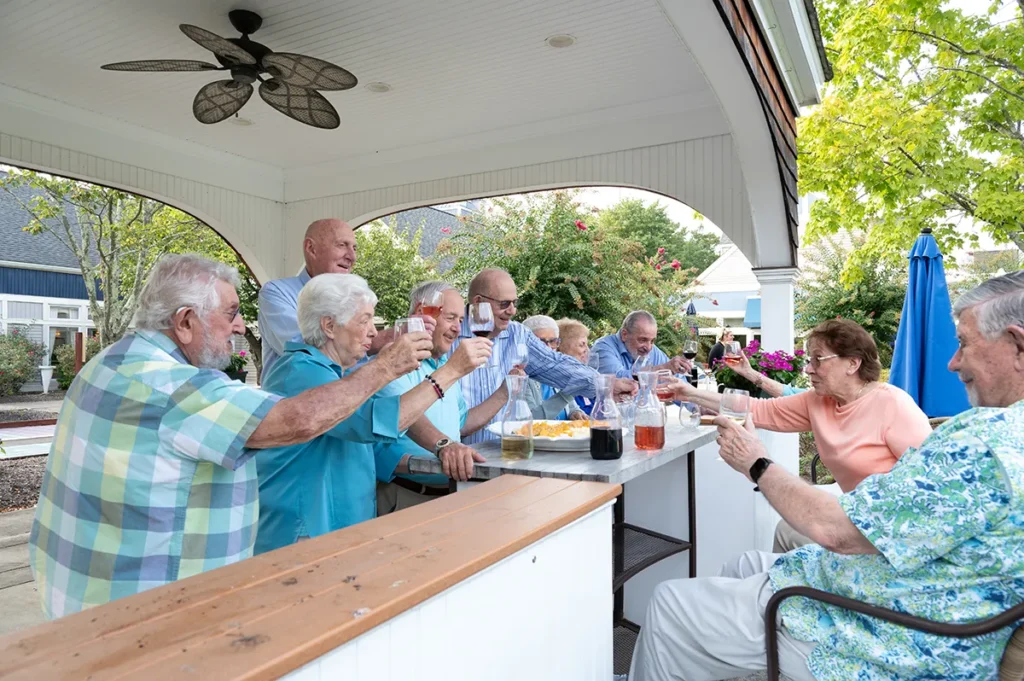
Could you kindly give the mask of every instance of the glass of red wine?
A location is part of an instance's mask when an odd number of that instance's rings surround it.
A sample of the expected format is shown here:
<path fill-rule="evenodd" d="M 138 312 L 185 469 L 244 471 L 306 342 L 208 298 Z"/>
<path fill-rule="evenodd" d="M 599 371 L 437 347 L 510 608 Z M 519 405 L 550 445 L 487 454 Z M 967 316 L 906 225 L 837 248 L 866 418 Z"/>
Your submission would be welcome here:
<path fill-rule="evenodd" d="M 488 337 L 494 331 L 494 317 L 492 308 L 489 302 L 471 303 L 468 308 L 468 319 L 470 331 L 474 336 L 481 337 Z M 490 359 L 479 367 L 492 366 L 496 364 L 495 354 L 492 352 Z"/>
<path fill-rule="evenodd" d="M 439 291 L 435 291 L 426 295 L 421 302 L 421 314 L 430 316 L 436 319 L 440 318 L 443 300 L 443 292 Z"/>
<path fill-rule="evenodd" d="M 696 340 L 685 341 L 683 348 L 683 352 L 682 353 L 685 358 L 692 361 L 696 357 L 698 350 L 698 344 Z"/>

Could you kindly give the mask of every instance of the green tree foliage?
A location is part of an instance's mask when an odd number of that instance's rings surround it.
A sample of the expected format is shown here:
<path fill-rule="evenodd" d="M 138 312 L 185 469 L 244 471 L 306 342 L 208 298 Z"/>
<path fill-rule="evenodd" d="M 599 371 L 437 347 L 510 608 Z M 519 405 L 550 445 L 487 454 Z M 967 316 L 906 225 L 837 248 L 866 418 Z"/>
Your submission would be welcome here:
<path fill-rule="evenodd" d="M 669 217 L 664 206 L 659 202 L 647 205 L 640 199 L 625 199 L 610 208 L 599 212 L 596 225 L 603 231 L 611 231 L 624 238 L 640 242 L 647 257 L 654 257 L 661 253 L 668 261 L 677 260 L 684 268 L 702 272 L 717 259 L 716 247 L 720 241 L 720 237 L 708 231 L 684 229 Z"/>
<path fill-rule="evenodd" d="M 799 168 L 802 193 L 821 192 L 827 197 L 812 206 L 808 234 L 811 239 L 849 229 L 865 229 L 869 236 L 852 255 L 843 273 L 847 281 L 856 280 L 878 258 L 901 259 L 922 227 L 931 226 L 944 252 L 976 241 L 977 226 L 991 233 L 998 242 L 1012 242 L 1024 250 L 1024 27 L 1020 6 L 996 0 L 986 16 L 966 15 L 943 0 L 829 0 L 819 3 L 823 34 L 835 74 L 821 104 L 799 120 Z"/>
<path fill-rule="evenodd" d="M 410 241 L 395 233 L 393 222 L 389 224 L 386 218 L 366 225 L 356 231 L 356 241 L 357 257 L 353 272 L 363 277 L 378 297 L 376 315 L 391 323 L 396 319 L 407 315 L 411 290 L 420 282 L 438 277 L 433 267 L 421 258 L 418 252 L 423 229 L 417 230 Z"/>
<path fill-rule="evenodd" d="M 76 374 L 75 367 L 75 348 L 73 344 L 65 344 L 58 347 L 55 352 L 56 358 L 56 368 L 54 376 L 61 390 L 68 390 Z M 86 362 L 98 353 L 100 349 L 99 340 L 89 337 L 86 341 L 85 356 Z"/>
<path fill-rule="evenodd" d="M 796 299 L 798 327 L 806 331 L 827 320 L 840 317 L 860 323 L 875 338 L 884 367 L 890 365 L 892 352 L 891 345 L 895 340 L 907 287 L 907 265 L 899 266 L 884 258 L 862 261 L 862 275 L 855 283 L 839 284 L 839 277 L 851 253 L 864 247 L 867 237 L 862 232 L 850 235 L 825 237 L 806 250 L 807 261 Z"/>
<path fill-rule="evenodd" d="M 493 200 L 491 210 L 474 219 L 477 224 L 444 240 L 437 249 L 437 258 L 451 257 L 454 265 L 446 276 L 465 289 L 473 275 L 486 266 L 506 269 L 516 282 L 520 298 L 519 319 L 535 314 L 574 318 L 586 324 L 596 336 L 615 331 L 628 311 L 647 308 L 659 322 L 659 346 L 677 352 L 682 341 L 689 336 L 689 319 L 681 315 L 680 306 L 685 306 L 693 271 L 674 267 L 659 256 L 648 257 L 641 242 L 621 236 L 616 229 L 603 229 L 587 224 L 593 214 L 578 203 L 576 191 L 555 191 Z"/>

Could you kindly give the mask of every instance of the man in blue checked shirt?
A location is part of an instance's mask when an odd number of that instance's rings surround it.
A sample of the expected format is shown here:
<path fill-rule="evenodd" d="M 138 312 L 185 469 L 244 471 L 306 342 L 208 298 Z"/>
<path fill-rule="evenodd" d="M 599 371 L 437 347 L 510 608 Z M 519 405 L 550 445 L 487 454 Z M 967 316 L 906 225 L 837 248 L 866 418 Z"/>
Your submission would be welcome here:
<path fill-rule="evenodd" d="M 223 372 L 232 355 L 231 336 L 244 332 L 237 293 L 238 277 L 235 269 L 194 254 L 166 256 L 155 265 L 142 292 L 135 322 L 136 330 L 100 352 L 82 368 L 70 387 L 57 422 L 29 541 L 30 563 L 47 618 L 60 617 L 244 559 L 252 556 L 258 513 L 255 450 L 308 441 L 350 417 L 361 404 L 390 382 L 417 367 L 430 354 L 430 336 L 424 333 L 407 334 L 381 352 L 376 361 L 341 379 L 284 399 L 229 379 Z"/>
<path fill-rule="evenodd" d="M 690 362 L 681 356 L 670 358 L 654 344 L 657 334 L 657 322 L 652 314 L 642 309 L 628 313 L 618 333 L 609 335 L 597 340 L 591 349 L 590 364 L 602 374 L 616 375 L 621 378 L 632 378 L 632 366 L 638 357 L 649 354 L 650 365 L 644 368 L 648 371 L 667 370 L 673 374 L 689 372 L 692 366 Z"/>
<path fill-rule="evenodd" d="M 575 359 L 551 349 L 520 323 L 512 321 L 517 311 L 518 295 L 516 285 L 509 273 L 501 269 L 489 268 L 478 273 L 470 283 L 468 294 L 468 303 L 490 303 L 494 316 L 494 328 L 490 337 L 494 342 L 492 365 L 473 372 L 460 381 L 468 408 L 472 408 L 484 402 L 496 389 L 513 367 L 514 351 L 518 344 L 525 344 L 528 351 L 528 360 L 525 371 L 530 377 L 569 395 L 595 396 L 594 380 L 598 372 Z M 627 378 L 616 381 L 614 392 L 616 399 L 635 395 L 637 384 Z M 499 439 L 483 428 L 464 439 L 467 444 Z M 462 340 L 473 337 L 467 318 L 463 323 L 459 338 L 452 345 L 451 355 Z"/>

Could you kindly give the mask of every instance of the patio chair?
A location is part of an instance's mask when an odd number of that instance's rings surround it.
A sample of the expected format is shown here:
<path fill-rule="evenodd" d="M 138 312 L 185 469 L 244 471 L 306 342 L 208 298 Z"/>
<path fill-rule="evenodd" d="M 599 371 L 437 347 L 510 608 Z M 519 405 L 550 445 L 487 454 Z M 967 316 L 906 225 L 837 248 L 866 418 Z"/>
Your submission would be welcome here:
<path fill-rule="evenodd" d="M 769 681 L 779 681 L 780 677 L 776 626 L 778 609 L 784 600 L 793 597 L 804 597 L 857 612 L 927 633 L 956 638 L 969 638 L 991 633 L 1024 619 L 1024 602 L 990 619 L 961 624 L 940 623 L 887 609 L 808 587 L 786 587 L 775 593 L 768 602 L 765 613 L 766 633 L 767 675 Z M 1024 681 L 1024 625 L 1015 630 L 1004 651 L 999 668 L 999 681 Z"/>

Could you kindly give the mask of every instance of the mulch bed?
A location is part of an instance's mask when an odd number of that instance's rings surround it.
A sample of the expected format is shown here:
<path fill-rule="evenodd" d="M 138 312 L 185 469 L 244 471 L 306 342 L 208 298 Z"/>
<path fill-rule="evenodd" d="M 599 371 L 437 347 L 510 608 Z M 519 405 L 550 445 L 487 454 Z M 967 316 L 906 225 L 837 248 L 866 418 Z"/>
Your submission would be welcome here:
<path fill-rule="evenodd" d="M 46 460 L 45 456 L 0 460 L 0 512 L 14 511 L 35 506 L 39 497 Z"/>
<path fill-rule="evenodd" d="M 58 417 L 58 412 L 28 409 L 5 410 L 0 408 L 0 423 L 5 423 L 25 421 L 32 421 L 50 419 L 54 419 Z"/>

